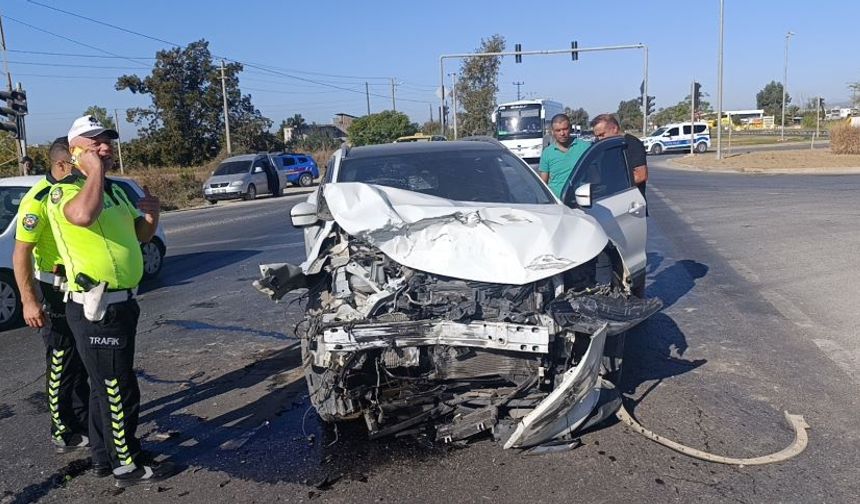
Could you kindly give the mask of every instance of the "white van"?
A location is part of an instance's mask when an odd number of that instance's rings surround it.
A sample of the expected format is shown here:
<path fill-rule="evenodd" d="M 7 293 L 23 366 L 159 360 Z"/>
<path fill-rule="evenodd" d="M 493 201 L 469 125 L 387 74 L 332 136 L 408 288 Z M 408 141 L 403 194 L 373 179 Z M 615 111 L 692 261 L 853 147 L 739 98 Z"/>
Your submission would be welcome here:
<path fill-rule="evenodd" d="M 691 123 L 674 123 L 659 128 L 648 136 L 642 139 L 646 150 L 650 154 L 660 154 L 665 151 L 678 150 L 684 150 L 689 151 L 691 143 Z M 706 152 L 710 146 L 710 134 L 708 124 L 703 122 L 696 122 L 694 125 L 694 136 L 693 140 L 695 148 L 695 152 L 702 153 Z"/>

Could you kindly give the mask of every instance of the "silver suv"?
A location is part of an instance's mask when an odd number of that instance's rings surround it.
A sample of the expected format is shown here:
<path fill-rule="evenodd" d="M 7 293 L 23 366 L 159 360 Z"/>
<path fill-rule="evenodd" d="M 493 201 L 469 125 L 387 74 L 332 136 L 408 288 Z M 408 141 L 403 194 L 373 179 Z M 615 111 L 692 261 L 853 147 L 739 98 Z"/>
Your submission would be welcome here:
<path fill-rule="evenodd" d="M 213 205 L 220 200 L 241 198 L 247 200 L 254 200 L 258 194 L 270 194 L 274 197 L 280 196 L 283 188 L 286 184 L 285 177 L 275 167 L 268 154 L 251 154 L 230 157 L 221 162 L 204 185 L 203 190 L 205 199 Z"/>

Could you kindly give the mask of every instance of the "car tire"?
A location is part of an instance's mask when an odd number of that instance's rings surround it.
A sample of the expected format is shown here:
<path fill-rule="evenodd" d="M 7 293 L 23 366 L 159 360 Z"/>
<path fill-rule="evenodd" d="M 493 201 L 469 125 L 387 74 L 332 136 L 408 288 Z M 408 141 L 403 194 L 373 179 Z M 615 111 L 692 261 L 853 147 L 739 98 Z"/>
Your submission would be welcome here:
<path fill-rule="evenodd" d="M 160 239 L 153 237 L 150 241 L 141 245 L 141 250 L 143 258 L 143 279 L 149 279 L 155 278 L 161 271 L 164 262 L 165 248 Z"/>
<path fill-rule="evenodd" d="M 21 303 L 20 295 L 12 271 L 2 271 L 0 274 L 0 331 L 7 330 L 16 327 L 21 324 L 23 309 Z"/>
<path fill-rule="evenodd" d="M 313 358 L 309 352 L 308 343 L 308 338 L 305 336 L 301 336 L 301 347 L 302 361 L 304 364 L 304 373 L 309 392 L 309 399 L 321 420 L 325 422 L 331 423 L 342 419 L 325 411 L 329 401 L 334 401 L 330 387 L 337 381 L 332 370 L 317 367 L 313 365 Z"/>
<path fill-rule="evenodd" d="M 305 172 L 307 173 L 304 173 L 300 176 L 298 181 L 298 185 L 302 187 L 308 187 L 312 185 L 313 183 L 313 176 L 309 173 Z"/>
<path fill-rule="evenodd" d="M 651 148 L 649 153 L 653 155 L 660 155 L 663 151 L 663 147 L 659 144 L 654 144 Z"/>
<path fill-rule="evenodd" d="M 208 199 L 207 201 L 210 205 L 214 205 L 217 204 L 218 200 L 216 200 Z"/>
<path fill-rule="evenodd" d="M 701 142 L 695 145 L 695 152 L 698 153 L 705 153 L 707 150 L 707 145 L 705 142 Z"/>
<path fill-rule="evenodd" d="M 250 184 L 244 196 L 244 200 L 249 201 L 254 200 L 256 197 L 256 189 L 254 185 L 255 184 Z"/>

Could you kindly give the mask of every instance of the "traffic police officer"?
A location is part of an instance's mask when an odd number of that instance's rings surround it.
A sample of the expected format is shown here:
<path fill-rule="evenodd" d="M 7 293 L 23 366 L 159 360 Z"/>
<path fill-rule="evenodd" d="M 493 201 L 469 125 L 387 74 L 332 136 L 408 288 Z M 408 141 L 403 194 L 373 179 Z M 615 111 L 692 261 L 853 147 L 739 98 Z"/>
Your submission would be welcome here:
<path fill-rule="evenodd" d="M 106 128 L 93 116 L 85 116 L 75 120 L 68 134 L 70 148 L 77 170 L 53 186 L 49 192 L 48 215 L 66 269 L 70 294 L 66 312 L 78 349 L 91 381 L 89 434 L 94 468 L 110 466 L 118 488 L 158 480 L 172 475 L 173 469 L 171 463 L 157 463 L 141 451 L 140 443 L 135 434 L 139 418 L 140 393 L 133 365 L 136 329 L 140 311 L 134 296 L 144 270 L 140 244 L 148 242 L 156 231 L 159 217 L 159 201 L 147 192 L 134 207 L 121 188 L 104 176 L 113 165 L 111 140 L 118 138 L 117 132 Z"/>
<path fill-rule="evenodd" d="M 75 342 L 65 316 L 65 305 L 60 287 L 63 282 L 62 262 L 46 216 L 46 204 L 51 185 L 70 174 L 71 166 L 66 136 L 55 140 L 49 150 L 51 168 L 46 177 L 39 180 L 22 198 L 19 209 L 13 258 L 13 267 L 21 298 L 25 323 L 38 330 L 46 345 L 46 389 L 51 420 L 51 434 L 57 453 L 64 453 L 87 448 L 89 388 L 86 371 L 75 347 Z"/>

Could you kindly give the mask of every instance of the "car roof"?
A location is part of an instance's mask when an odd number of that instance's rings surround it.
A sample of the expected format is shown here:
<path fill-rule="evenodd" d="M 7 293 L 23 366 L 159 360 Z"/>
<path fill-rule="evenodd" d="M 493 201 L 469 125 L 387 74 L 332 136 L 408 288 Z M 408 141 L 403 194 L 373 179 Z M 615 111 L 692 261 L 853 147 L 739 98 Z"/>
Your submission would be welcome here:
<path fill-rule="evenodd" d="M 464 150 L 475 151 L 499 151 L 504 150 L 504 148 L 491 142 L 479 141 L 448 141 L 444 142 L 408 142 L 371 145 L 351 148 L 346 155 L 346 159 L 416 153 L 433 152 L 464 151 Z"/>
<path fill-rule="evenodd" d="M 0 187 L 31 187 L 44 178 L 45 178 L 45 175 L 33 175 L 29 176 L 20 176 L 0 178 Z M 112 180 L 124 182 L 134 186 L 140 187 L 138 183 L 133 179 L 126 177 L 120 177 L 111 175 L 107 177 Z"/>
<path fill-rule="evenodd" d="M 44 175 L 32 175 L 30 176 L 20 176 L 0 178 L 0 186 L 9 187 L 33 187 L 37 182 L 45 177 Z"/>
<path fill-rule="evenodd" d="M 262 154 L 245 154 L 243 155 L 239 155 L 230 157 L 223 160 L 222 162 L 239 161 L 252 161 Z"/>

